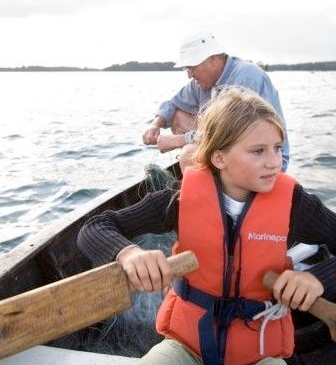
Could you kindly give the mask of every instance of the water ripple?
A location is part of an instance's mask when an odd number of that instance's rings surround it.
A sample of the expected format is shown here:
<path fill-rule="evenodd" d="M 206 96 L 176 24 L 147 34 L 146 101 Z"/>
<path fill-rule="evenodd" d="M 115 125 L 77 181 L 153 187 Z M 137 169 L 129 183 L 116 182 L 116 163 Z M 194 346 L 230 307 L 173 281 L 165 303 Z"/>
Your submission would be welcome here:
<path fill-rule="evenodd" d="M 22 135 L 18 134 L 11 134 L 13 135 L 9 135 L 2 138 L 6 139 L 10 141 L 14 141 L 15 140 L 25 138 Z"/>
<path fill-rule="evenodd" d="M 329 154 L 321 154 L 315 158 L 315 162 L 324 167 L 328 167 L 334 169 L 336 169 L 336 156 L 333 156 Z"/>

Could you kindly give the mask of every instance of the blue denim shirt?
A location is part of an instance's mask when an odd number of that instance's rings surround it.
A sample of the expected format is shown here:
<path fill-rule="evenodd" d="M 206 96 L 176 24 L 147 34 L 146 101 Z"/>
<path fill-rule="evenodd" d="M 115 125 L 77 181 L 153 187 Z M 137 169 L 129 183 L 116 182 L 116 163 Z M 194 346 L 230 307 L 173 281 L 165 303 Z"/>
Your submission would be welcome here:
<path fill-rule="evenodd" d="M 271 104 L 277 112 L 285 126 L 286 124 L 282 110 L 278 93 L 267 74 L 258 66 L 250 62 L 244 61 L 236 57 L 228 56 L 224 69 L 220 77 L 217 81 L 215 87 L 221 87 L 231 85 L 238 85 L 250 88 L 261 96 Z M 171 121 L 176 110 L 180 109 L 189 113 L 196 115 L 204 103 L 211 99 L 211 89 L 207 90 L 203 89 L 193 79 L 178 92 L 171 99 L 166 101 L 161 104 L 156 114 L 165 119 L 167 128 L 171 125 Z M 283 161 L 282 170 L 286 171 L 289 160 L 289 146 L 288 137 L 286 137 L 282 151 L 282 157 Z"/>

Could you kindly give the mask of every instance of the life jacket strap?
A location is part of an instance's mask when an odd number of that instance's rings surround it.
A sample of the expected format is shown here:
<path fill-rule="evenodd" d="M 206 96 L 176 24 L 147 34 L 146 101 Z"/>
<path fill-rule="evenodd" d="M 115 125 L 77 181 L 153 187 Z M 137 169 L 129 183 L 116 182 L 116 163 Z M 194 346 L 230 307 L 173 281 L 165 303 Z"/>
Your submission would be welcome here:
<path fill-rule="evenodd" d="M 189 285 L 187 279 L 183 278 L 181 279 L 175 279 L 173 283 L 173 288 L 176 294 L 180 296 L 183 300 L 189 301 L 198 306 L 206 310 L 205 314 L 200 319 L 198 325 L 200 345 L 201 355 L 205 365 L 217 365 L 224 364 L 224 352 L 226 340 L 227 329 L 234 318 L 240 318 L 246 320 L 252 320 L 255 315 L 265 310 L 265 303 L 259 301 L 242 298 L 225 298 L 215 296 L 200 290 Z M 217 325 L 217 330 L 214 325 L 214 321 Z M 217 337 L 216 332 L 219 328 Z"/>

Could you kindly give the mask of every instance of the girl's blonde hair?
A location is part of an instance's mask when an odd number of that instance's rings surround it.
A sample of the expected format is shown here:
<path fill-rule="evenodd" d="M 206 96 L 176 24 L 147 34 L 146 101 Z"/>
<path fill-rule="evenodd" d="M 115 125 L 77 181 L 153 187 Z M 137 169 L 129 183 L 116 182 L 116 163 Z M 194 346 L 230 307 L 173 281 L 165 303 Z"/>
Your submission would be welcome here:
<path fill-rule="evenodd" d="M 217 150 L 229 150 L 240 138 L 256 121 L 261 119 L 270 123 L 278 129 L 283 142 L 285 135 L 285 129 L 281 120 L 272 106 L 256 93 L 240 86 L 231 86 L 223 89 L 216 98 L 205 106 L 198 116 L 197 121 L 198 125 L 197 134 L 198 145 L 194 156 L 195 162 L 208 167 L 214 169 L 211 160 L 212 154 Z"/>

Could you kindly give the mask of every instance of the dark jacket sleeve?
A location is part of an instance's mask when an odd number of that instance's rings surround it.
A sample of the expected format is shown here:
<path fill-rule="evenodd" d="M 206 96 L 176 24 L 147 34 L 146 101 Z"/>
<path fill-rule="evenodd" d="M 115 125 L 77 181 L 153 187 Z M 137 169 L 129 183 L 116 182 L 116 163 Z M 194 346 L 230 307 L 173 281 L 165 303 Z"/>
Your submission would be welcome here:
<path fill-rule="evenodd" d="M 174 199 L 176 192 L 170 188 L 156 192 L 147 194 L 143 200 L 129 207 L 116 211 L 108 210 L 99 215 L 93 217 L 84 224 L 79 233 L 77 240 L 77 244 L 80 250 L 87 256 L 94 266 L 97 266 L 114 260 L 119 251 L 128 245 L 132 244 L 132 238 L 145 233 L 159 233 L 168 232 L 176 228 L 177 216 L 176 198 Z"/>
<path fill-rule="evenodd" d="M 320 280 L 324 287 L 324 297 L 329 300 L 336 302 L 336 258 L 332 258 L 314 266 L 307 271 L 311 272 L 314 275 Z"/>
<path fill-rule="evenodd" d="M 299 242 L 310 244 L 326 244 L 333 255 L 336 255 L 336 213 L 327 208 L 316 195 L 305 192 L 302 186 L 297 186 L 294 193 L 293 202 L 289 241 L 290 243 Z M 330 300 L 336 301 L 336 257 L 320 263 L 307 270 L 315 275 L 322 283 L 324 287 L 324 296 Z"/>
<path fill-rule="evenodd" d="M 300 185 L 295 188 L 293 199 L 289 239 L 290 245 L 294 242 L 301 242 L 309 244 L 326 244 L 330 250 L 332 254 L 336 255 L 336 213 L 326 207 L 316 195 L 310 194 L 304 191 Z"/>

